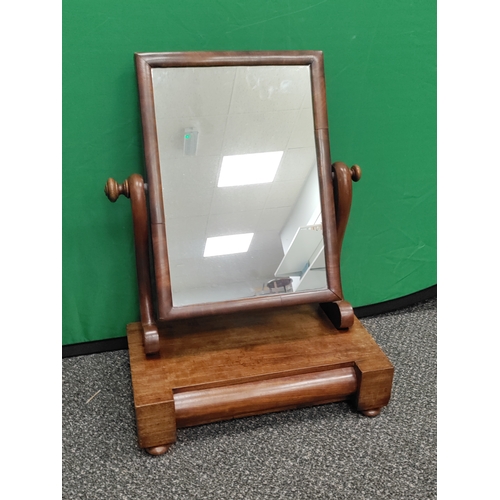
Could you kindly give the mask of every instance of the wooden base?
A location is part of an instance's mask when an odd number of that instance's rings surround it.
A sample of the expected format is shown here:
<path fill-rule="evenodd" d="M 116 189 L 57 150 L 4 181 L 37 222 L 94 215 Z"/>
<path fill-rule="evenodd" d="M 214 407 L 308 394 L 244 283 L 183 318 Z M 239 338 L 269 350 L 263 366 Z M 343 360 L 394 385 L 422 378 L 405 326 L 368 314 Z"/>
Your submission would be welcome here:
<path fill-rule="evenodd" d="M 296 307 L 176 321 L 160 331 L 160 353 L 153 356 L 145 356 L 140 323 L 128 324 L 127 331 L 139 446 L 156 455 L 165 453 L 170 445 L 175 442 L 177 428 L 313 405 L 349 400 L 357 411 L 369 416 L 376 416 L 390 399 L 394 367 L 356 317 L 349 330 L 337 330 L 317 304 Z"/>

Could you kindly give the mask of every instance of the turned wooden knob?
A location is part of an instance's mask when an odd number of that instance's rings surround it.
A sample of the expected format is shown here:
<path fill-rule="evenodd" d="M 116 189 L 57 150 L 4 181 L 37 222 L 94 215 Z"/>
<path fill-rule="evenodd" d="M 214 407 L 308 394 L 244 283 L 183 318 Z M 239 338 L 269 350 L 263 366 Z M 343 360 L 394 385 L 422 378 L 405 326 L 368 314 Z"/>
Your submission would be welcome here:
<path fill-rule="evenodd" d="M 129 185 L 127 179 L 121 184 L 117 183 L 113 178 L 109 178 L 105 186 L 104 191 L 106 195 L 111 202 L 115 202 L 121 194 L 128 198 L 130 197 Z"/>
<path fill-rule="evenodd" d="M 351 178 L 353 182 L 357 182 L 361 179 L 362 173 L 361 168 L 357 165 L 353 165 L 350 170 L 351 172 Z"/>

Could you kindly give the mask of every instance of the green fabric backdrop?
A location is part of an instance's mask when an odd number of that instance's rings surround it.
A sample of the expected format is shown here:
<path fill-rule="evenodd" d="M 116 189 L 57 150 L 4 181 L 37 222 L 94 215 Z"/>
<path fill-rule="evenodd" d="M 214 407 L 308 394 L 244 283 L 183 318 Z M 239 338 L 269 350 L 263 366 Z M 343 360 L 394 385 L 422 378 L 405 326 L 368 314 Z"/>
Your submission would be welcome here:
<path fill-rule="evenodd" d="M 104 195 L 103 188 L 108 176 L 121 182 L 133 172 L 144 173 L 141 129 L 133 52 L 209 50 L 323 50 L 325 59 L 332 159 L 362 166 L 364 179 L 354 186 L 354 202 L 342 252 L 342 274 L 345 297 L 356 307 L 400 297 L 436 285 L 436 3 L 393 0 L 264 0 L 192 0 L 185 2 L 169 0 L 63 0 L 63 345 L 124 336 L 126 323 L 139 320 L 130 202 L 122 197 L 113 206 Z"/>

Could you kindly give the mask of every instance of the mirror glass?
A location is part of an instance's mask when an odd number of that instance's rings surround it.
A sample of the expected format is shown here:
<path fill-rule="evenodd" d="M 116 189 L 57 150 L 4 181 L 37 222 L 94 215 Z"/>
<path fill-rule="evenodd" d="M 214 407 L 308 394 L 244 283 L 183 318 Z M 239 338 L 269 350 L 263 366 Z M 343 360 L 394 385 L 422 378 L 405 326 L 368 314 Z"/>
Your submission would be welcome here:
<path fill-rule="evenodd" d="M 218 302 L 278 293 L 327 289 L 312 105 L 310 66 L 290 65 L 286 66 L 236 66 L 152 68 L 153 87 L 173 306 Z"/>

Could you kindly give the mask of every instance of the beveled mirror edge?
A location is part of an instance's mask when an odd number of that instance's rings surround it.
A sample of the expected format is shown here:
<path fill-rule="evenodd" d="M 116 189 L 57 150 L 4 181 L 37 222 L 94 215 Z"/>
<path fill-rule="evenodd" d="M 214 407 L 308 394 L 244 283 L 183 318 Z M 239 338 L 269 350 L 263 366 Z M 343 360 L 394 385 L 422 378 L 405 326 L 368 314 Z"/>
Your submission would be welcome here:
<path fill-rule="evenodd" d="M 176 52 L 136 53 L 135 57 L 143 132 L 153 251 L 153 264 L 157 297 L 157 318 L 159 322 L 194 317 L 318 302 L 322 303 L 339 301 L 343 299 L 340 276 L 340 252 L 337 241 L 329 140 L 325 82 L 323 64 L 323 53 L 319 51 L 249 51 L 245 52 Z M 325 250 L 326 269 L 328 289 L 315 290 L 270 296 L 262 296 L 218 302 L 196 304 L 177 307 L 173 306 L 168 260 L 167 243 L 155 114 L 152 75 L 152 68 L 200 66 L 233 66 L 238 65 L 308 65 L 311 69 L 311 87 L 313 102 L 314 128 L 316 146 Z"/>

